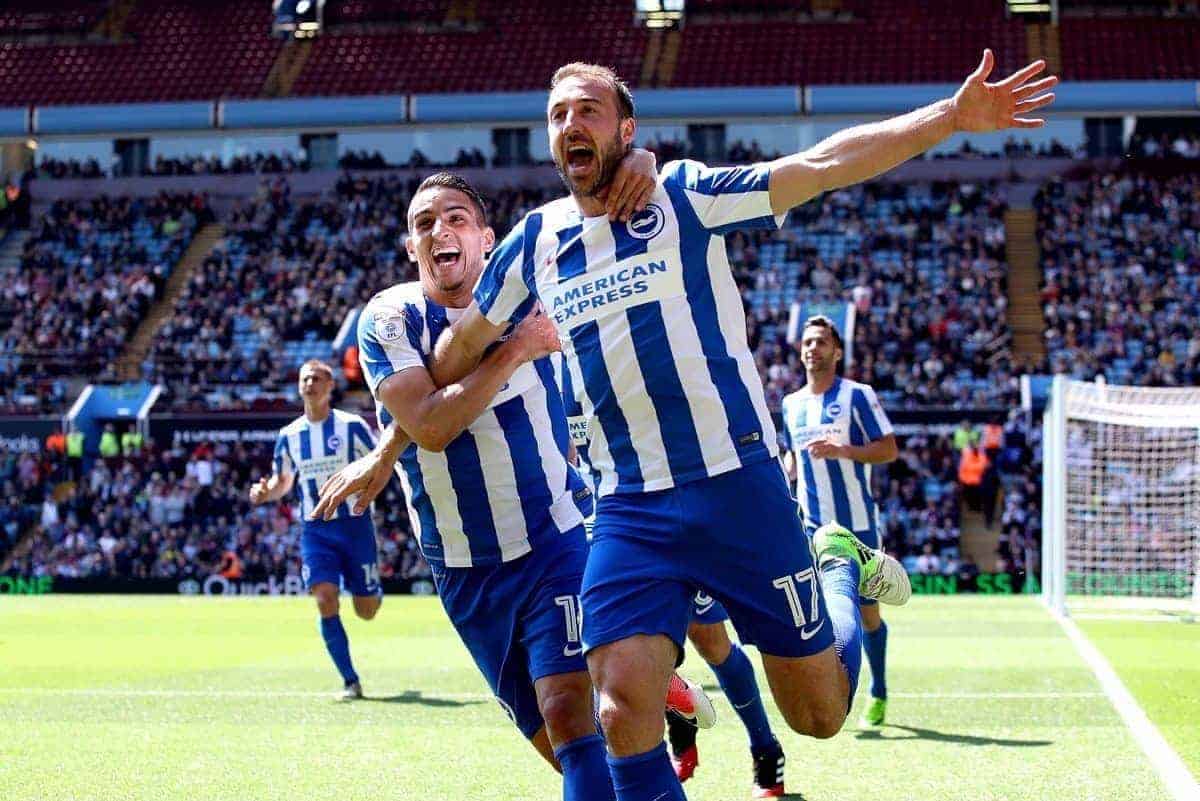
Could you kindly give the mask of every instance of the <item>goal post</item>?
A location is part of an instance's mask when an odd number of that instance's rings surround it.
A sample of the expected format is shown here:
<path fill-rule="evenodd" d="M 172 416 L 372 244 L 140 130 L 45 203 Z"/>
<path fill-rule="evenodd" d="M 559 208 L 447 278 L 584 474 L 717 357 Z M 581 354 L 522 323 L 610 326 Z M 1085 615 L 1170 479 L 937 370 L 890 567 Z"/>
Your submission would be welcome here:
<path fill-rule="evenodd" d="M 1139 598 L 1154 606 L 1200 609 L 1200 389 L 1127 387 L 1076 381 L 1056 375 L 1043 421 L 1042 598 L 1053 611 L 1063 614 L 1087 599 L 1120 599 L 1136 607 Z"/>

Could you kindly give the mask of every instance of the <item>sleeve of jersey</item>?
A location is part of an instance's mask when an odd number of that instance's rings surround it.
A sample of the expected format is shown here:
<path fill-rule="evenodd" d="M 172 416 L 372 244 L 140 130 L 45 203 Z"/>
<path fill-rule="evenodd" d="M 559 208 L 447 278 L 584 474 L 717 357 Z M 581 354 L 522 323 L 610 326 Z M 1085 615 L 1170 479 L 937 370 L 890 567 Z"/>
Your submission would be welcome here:
<path fill-rule="evenodd" d="M 275 446 L 273 463 L 274 471 L 277 475 L 286 475 L 293 472 L 293 465 L 286 437 L 281 434 L 277 439 Z"/>
<path fill-rule="evenodd" d="M 379 384 L 388 377 L 411 367 L 426 367 L 422 356 L 415 344 L 419 339 L 400 310 L 374 309 L 369 305 L 360 317 L 357 334 L 360 364 L 372 396 L 378 398 L 377 392 Z"/>
<path fill-rule="evenodd" d="M 717 235 L 743 229 L 771 229 L 781 227 L 787 213 L 776 215 L 772 211 L 769 191 L 770 167 L 765 163 L 728 167 L 709 167 L 698 162 L 687 160 L 670 163 L 664 170 L 665 185 L 678 187 L 704 227 Z"/>
<path fill-rule="evenodd" d="M 498 326 L 518 321 L 530 307 L 533 294 L 533 242 L 526 243 L 527 218 L 509 233 L 490 257 L 474 289 L 474 298 L 485 318 L 494 325 Z"/>
<path fill-rule="evenodd" d="M 854 392 L 852 401 L 856 415 L 863 429 L 868 441 L 873 442 L 893 433 L 894 430 L 873 389 L 869 387 L 864 387 Z"/>

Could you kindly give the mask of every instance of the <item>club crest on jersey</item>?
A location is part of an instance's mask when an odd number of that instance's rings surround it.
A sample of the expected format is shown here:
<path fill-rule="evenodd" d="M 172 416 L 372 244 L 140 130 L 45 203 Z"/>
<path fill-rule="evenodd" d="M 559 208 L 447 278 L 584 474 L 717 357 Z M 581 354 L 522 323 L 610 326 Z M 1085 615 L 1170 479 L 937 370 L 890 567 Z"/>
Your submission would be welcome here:
<path fill-rule="evenodd" d="M 342 443 L 341 439 L 336 434 L 330 436 L 326 441 L 327 450 L 332 451 L 337 451 L 340 447 Z"/>
<path fill-rule="evenodd" d="M 657 204 L 649 204 L 644 210 L 635 213 L 626 224 L 629 235 L 639 240 L 648 240 L 658 235 L 665 226 L 665 213 Z"/>
<path fill-rule="evenodd" d="M 836 418 L 841 416 L 843 410 L 841 404 L 837 402 L 835 402 L 826 407 L 826 411 L 829 418 Z"/>
<path fill-rule="evenodd" d="M 396 341 L 404 334 L 404 323 L 403 318 L 394 315 L 386 311 L 378 311 L 373 316 L 376 333 L 379 339 L 386 342 Z"/>

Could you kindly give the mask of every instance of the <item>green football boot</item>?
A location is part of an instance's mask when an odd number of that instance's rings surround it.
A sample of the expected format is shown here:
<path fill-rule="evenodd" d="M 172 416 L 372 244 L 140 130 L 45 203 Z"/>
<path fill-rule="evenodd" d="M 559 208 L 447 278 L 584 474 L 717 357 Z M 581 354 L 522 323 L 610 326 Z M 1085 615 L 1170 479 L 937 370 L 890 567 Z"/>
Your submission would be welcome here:
<path fill-rule="evenodd" d="M 827 524 L 817 529 L 813 536 L 813 544 L 817 554 L 818 565 L 821 569 L 833 559 L 853 561 L 859 565 L 860 571 L 859 593 L 863 597 L 873 599 L 885 604 L 900 605 L 906 604 L 911 595 L 911 585 L 907 573 L 898 561 L 881 550 L 871 549 L 847 529 L 837 524 Z"/>
<path fill-rule="evenodd" d="M 879 727 L 885 724 L 887 703 L 886 699 L 872 698 L 870 704 L 860 719 L 859 724 L 860 729 Z"/>

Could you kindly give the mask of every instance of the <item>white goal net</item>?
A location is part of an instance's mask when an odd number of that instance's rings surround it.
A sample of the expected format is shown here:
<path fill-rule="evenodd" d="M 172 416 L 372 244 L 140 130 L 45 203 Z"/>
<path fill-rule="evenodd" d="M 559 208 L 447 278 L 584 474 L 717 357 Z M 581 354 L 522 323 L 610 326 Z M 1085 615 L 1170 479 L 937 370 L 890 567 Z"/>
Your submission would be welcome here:
<path fill-rule="evenodd" d="M 1063 614 L 1087 599 L 1119 599 L 1116 604 L 1135 606 L 1141 603 L 1168 610 L 1178 608 L 1200 609 L 1200 389 L 1168 389 L 1112 386 L 1074 381 L 1057 375 L 1043 423 L 1043 597 L 1052 608 Z"/>

